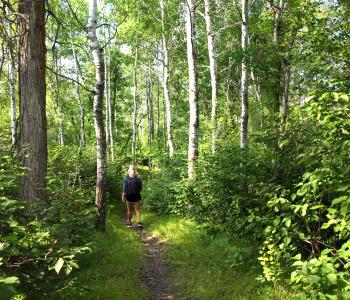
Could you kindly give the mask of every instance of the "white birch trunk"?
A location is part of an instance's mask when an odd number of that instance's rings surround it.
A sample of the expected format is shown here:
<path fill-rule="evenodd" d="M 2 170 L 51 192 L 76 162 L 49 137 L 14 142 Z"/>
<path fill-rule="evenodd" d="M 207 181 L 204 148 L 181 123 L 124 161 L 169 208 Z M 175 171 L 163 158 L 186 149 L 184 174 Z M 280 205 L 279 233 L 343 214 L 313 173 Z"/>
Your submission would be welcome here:
<path fill-rule="evenodd" d="M 113 125 L 112 114 L 111 93 L 111 82 L 110 63 L 110 56 L 109 56 L 107 61 L 108 63 L 108 69 L 107 67 L 108 74 L 107 72 L 108 75 L 106 80 L 108 85 L 108 94 L 107 92 L 108 98 L 108 105 L 109 123 L 109 130 L 110 144 L 110 148 L 112 161 L 114 161 L 114 143 L 113 132 L 113 128 L 112 123 Z"/>
<path fill-rule="evenodd" d="M 205 10 L 205 18 L 207 35 L 208 51 L 210 67 L 211 83 L 211 112 L 212 134 L 212 153 L 215 154 L 216 144 L 216 122 L 217 100 L 217 93 L 218 89 L 217 80 L 217 67 L 216 56 L 215 43 L 214 34 L 212 28 L 211 11 L 210 4 L 210 0 L 204 0 Z"/>
<path fill-rule="evenodd" d="M 172 157 L 174 152 L 174 148 L 172 128 L 172 122 L 171 105 L 168 85 L 169 73 L 169 61 L 167 44 L 165 32 L 165 13 L 164 0 L 160 0 L 161 15 L 162 25 L 162 35 L 163 57 L 163 84 L 164 98 L 166 106 L 167 126 L 167 143 L 169 152 L 169 156 Z"/>
<path fill-rule="evenodd" d="M 90 49 L 92 53 L 95 70 L 95 92 L 93 106 L 94 123 L 95 127 L 96 141 L 97 169 L 96 184 L 96 197 L 95 201 L 98 211 L 97 221 L 96 226 L 101 230 L 105 230 L 106 212 L 106 190 L 105 192 L 106 184 L 107 165 L 106 156 L 106 145 L 103 115 L 103 107 L 104 85 L 105 78 L 103 53 L 99 45 L 96 32 L 97 22 L 97 5 L 96 0 L 89 0 L 89 18 L 87 30 L 87 38 Z"/>
<path fill-rule="evenodd" d="M 197 80 L 196 67 L 195 48 L 194 50 L 195 43 L 194 20 L 194 16 L 195 8 L 193 0 L 187 0 L 186 7 L 186 31 L 187 51 L 187 55 L 189 74 L 189 99 L 190 109 L 189 132 L 188 159 L 188 175 L 189 179 L 193 179 L 195 172 L 195 166 L 198 159 L 198 139 L 199 117 L 199 109 L 197 93 Z"/>
<path fill-rule="evenodd" d="M 10 61 L 8 64 L 9 81 L 10 95 L 10 110 L 11 130 L 12 144 L 15 144 L 16 140 L 16 104 L 15 97 L 16 99 L 15 92 L 16 94 L 15 85 L 15 71 L 14 62 Z"/>
<path fill-rule="evenodd" d="M 240 129 L 241 133 L 240 138 L 240 147 L 245 150 L 248 146 L 248 67 L 247 60 L 244 56 L 242 63 L 241 84 L 241 120 Z M 242 0 L 242 30 L 241 45 L 243 53 L 246 55 L 248 44 L 248 0 Z"/>
<path fill-rule="evenodd" d="M 134 66 L 133 83 L 133 107 L 132 126 L 132 149 L 131 158 L 132 164 L 135 164 L 135 159 L 136 139 L 136 134 L 137 126 L 136 122 L 137 114 L 137 76 L 138 56 L 138 50 L 136 47 L 135 56 Z"/>
<path fill-rule="evenodd" d="M 71 40 L 71 45 L 73 54 L 75 71 L 76 75 L 76 91 L 77 95 L 78 105 L 80 112 L 80 126 L 81 142 L 81 146 L 84 147 L 86 146 L 86 142 L 85 123 L 85 112 L 84 107 L 81 100 L 80 85 L 80 72 L 77 55 L 76 52 L 74 45 L 73 33 L 71 30 L 70 34 Z"/>

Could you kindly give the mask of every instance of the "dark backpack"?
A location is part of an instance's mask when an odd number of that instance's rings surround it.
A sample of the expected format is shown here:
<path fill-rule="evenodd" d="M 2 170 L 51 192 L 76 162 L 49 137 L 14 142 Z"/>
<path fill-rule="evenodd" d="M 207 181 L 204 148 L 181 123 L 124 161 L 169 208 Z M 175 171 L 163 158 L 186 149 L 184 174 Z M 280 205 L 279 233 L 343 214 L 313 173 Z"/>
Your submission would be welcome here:
<path fill-rule="evenodd" d="M 126 176 L 124 179 L 123 190 L 126 195 L 139 195 L 142 189 L 142 183 L 140 179 L 136 177 L 134 178 L 133 178 Z"/>

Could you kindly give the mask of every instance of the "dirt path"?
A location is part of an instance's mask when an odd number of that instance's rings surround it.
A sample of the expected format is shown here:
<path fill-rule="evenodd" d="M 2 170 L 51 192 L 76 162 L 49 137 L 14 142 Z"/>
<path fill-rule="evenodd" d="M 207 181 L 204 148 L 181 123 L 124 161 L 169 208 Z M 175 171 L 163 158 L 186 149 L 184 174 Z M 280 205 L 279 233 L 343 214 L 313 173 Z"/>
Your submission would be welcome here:
<path fill-rule="evenodd" d="M 163 248 L 162 243 L 157 237 L 151 236 L 143 230 L 138 228 L 136 225 L 131 228 L 138 233 L 140 239 L 143 243 L 145 248 L 145 263 L 140 271 L 140 281 L 147 287 L 148 287 L 151 293 L 151 300 L 170 299 L 175 299 L 175 289 L 172 283 L 169 278 L 169 267 L 163 256 Z M 122 216 L 122 220 L 126 225 L 126 220 L 125 216 Z"/>

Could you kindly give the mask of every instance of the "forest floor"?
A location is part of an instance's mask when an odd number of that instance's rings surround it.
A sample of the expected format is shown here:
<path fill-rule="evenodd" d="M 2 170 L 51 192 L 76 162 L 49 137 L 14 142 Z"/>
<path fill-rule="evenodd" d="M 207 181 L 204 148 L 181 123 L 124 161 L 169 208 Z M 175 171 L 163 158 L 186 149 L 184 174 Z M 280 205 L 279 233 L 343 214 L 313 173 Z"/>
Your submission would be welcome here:
<path fill-rule="evenodd" d="M 278 285 L 272 286 L 260 282 L 255 279 L 261 275 L 261 269 L 257 260 L 257 247 L 250 242 L 236 236 L 218 231 L 212 231 L 190 220 L 172 216 L 161 216 L 145 211 L 142 217 L 145 228 L 141 230 L 135 227 L 131 229 L 125 226 L 125 209 L 122 205 L 118 205 L 117 209 L 109 210 L 106 233 L 95 233 L 93 237 L 95 250 L 79 262 L 80 270 L 77 274 L 77 289 L 66 291 L 64 299 L 124 300 L 129 299 L 133 300 L 184 299 L 198 300 L 227 299 L 290 299 L 291 294 L 283 287 Z"/>

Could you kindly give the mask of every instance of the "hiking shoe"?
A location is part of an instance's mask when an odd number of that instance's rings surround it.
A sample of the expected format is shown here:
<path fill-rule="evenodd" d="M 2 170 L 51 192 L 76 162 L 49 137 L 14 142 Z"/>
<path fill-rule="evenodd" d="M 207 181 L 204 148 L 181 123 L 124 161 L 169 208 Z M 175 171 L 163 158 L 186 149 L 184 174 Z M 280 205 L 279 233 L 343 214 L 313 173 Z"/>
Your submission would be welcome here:
<path fill-rule="evenodd" d="M 140 228 L 144 228 L 144 225 L 140 222 L 136 225 Z"/>
<path fill-rule="evenodd" d="M 128 222 L 127 225 L 128 228 L 131 228 L 132 227 L 132 223 L 130 222 Z"/>

